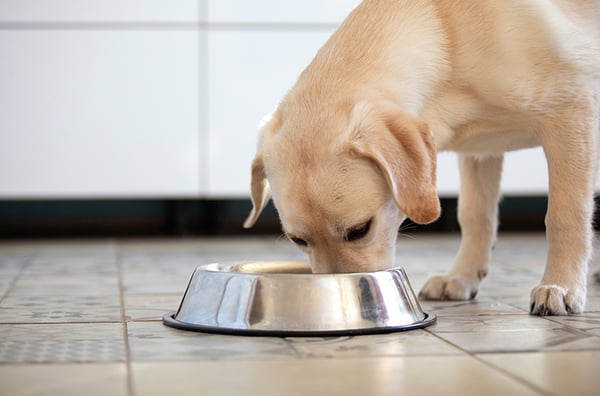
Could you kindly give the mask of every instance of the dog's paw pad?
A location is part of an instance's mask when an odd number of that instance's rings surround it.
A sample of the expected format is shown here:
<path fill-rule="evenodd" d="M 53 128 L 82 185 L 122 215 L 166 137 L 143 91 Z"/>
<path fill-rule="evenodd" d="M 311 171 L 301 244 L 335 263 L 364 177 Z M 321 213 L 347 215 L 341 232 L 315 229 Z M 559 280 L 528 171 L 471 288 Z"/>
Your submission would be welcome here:
<path fill-rule="evenodd" d="M 531 299 L 530 310 L 531 314 L 543 316 L 552 315 L 567 315 L 573 313 L 582 313 L 585 305 L 585 293 L 578 293 L 564 287 L 556 285 L 541 285 L 534 288 L 531 293 Z"/>
<path fill-rule="evenodd" d="M 419 297 L 424 300 L 468 300 L 472 299 L 477 295 L 479 283 L 472 282 L 463 276 L 457 275 L 435 275 L 430 277 L 422 288 L 419 294 Z"/>

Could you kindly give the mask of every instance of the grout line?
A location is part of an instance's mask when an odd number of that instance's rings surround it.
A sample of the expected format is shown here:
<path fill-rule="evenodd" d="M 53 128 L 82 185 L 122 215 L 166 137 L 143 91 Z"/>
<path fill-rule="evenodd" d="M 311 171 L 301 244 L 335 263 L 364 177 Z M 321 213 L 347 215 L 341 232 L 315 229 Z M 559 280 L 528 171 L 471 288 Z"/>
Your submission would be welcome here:
<path fill-rule="evenodd" d="M 206 29 L 219 31 L 232 30 L 255 31 L 331 31 L 337 28 L 340 24 L 336 23 L 326 23 L 290 22 L 229 22 L 223 21 L 221 22 L 207 22 L 198 24 L 200 27 Z"/>
<path fill-rule="evenodd" d="M 127 394 L 130 396 L 135 396 L 136 394 L 132 374 L 133 376 L 130 345 L 128 335 L 128 326 L 126 314 L 124 291 L 123 272 L 121 250 L 118 242 L 113 242 L 116 248 L 115 256 L 118 276 L 119 296 L 120 301 L 121 321 L 122 326 L 124 347 L 126 370 L 126 378 Z"/>
<path fill-rule="evenodd" d="M 20 21 L 18 22 L 0 22 L 0 31 L 15 30 L 109 30 L 151 30 L 174 31 L 210 30 L 221 31 L 287 31 L 291 32 L 304 31 L 331 31 L 338 27 L 339 23 L 279 22 L 231 22 L 227 21 L 215 22 L 178 21 L 174 22 L 164 21 L 86 21 L 82 22 L 64 21 Z"/>
<path fill-rule="evenodd" d="M 423 330 L 436 338 L 458 350 L 463 353 L 471 356 L 471 352 L 468 351 L 456 344 L 446 339 L 437 333 L 432 331 L 428 328 L 424 328 Z M 439 317 L 438 315 L 438 319 L 439 321 Z"/>
<path fill-rule="evenodd" d="M 305 356 L 304 357 L 300 351 L 296 349 L 293 342 L 288 339 L 288 337 L 283 337 L 281 338 L 290 350 L 291 349 L 294 355 L 294 360 L 304 360 L 310 357 Z"/>
<path fill-rule="evenodd" d="M 11 325 L 88 325 L 111 324 L 118 324 L 122 323 L 122 319 L 118 321 L 62 321 L 50 322 L 46 321 L 38 322 L 0 322 L 0 326 Z"/>
<path fill-rule="evenodd" d="M 208 192 L 210 176 L 210 146 L 209 148 L 210 140 L 210 122 L 209 118 L 210 110 L 209 94 L 210 82 L 209 68 L 210 58 L 209 60 L 210 52 L 209 30 L 198 31 L 197 55 L 198 57 L 198 80 L 197 85 L 199 110 L 197 115 L 198 117 L 198 143 L 199 167 L 201 170 L 198 181 L 199 185 L 199 194 L 202 195 Z M 198 20 L 202 20 L 209 17 L 209 9 L 207 1 L 198 0 Z"/>
<path fill-rule="evenodd" d="M 34 259 L 40 255 L 36 250 L 34 253 L 28 254 L 22 259 L 22 264 L 18 271 L 11 280 L 9 285 L 5 292 L 0 296 L 0 305 L 8 295 L 12 292 L 15 287 L 17 282 L 21 277 L 25 271 L 27 267 L 29 267 Z"/>
<path fill-rule="evenodd" d="M 459 350 L 469 357 L 472 358 L 490 368 L 502 374 L 507 376 L 513 380 L 516 381 L 542 395 L 550 395 L 549 393 L 522 378 L 521 378 L 494 365 L 480 358 L 477 353 L 471 352 L 448 340 L 444 338 L 440 335 L 427 329 L 423 329 L 423 330 L 451 346 Z M 498 353 L 496 352 L 490 352 L 493 353 Z"/>
<path fill-rule="evenodd" d="M 503 351 L 481 352 L 471 352 L 448 340 L 436 333 L 428 329 L 422 329 L 451 346 L 463 352 L 467 356 L 474 359 L 488 367 L 502 374 L 542 395 L 548 396 L 553 395 L 543 389 L 521 377 L 515 375 L 482 359 L 479 355 L 488 354 L 509 353 L 507 354 L 522 353 L 541 353 L 541 351 L 528 352 L 526 351 Z"/>
<path fill-rule="evenodd" d="M 539 387 L 535 384 L 506 370 L 487 361 L 478 356 L 482 354 L 470 354 L 472 358 L 483 364 L 488 367 L 507 376 L 513 380 L 525 386 L 542 395 L 549 396 L 553 396 L 553 394 Z M 533 354 L 542 353 L 539 351 L 535 351 L 533 352 L 513 352 L 516 353 L 535 353 Z M 492 352 L 488 354 L 494 354 L 497 352 Z"/>
<path fill-rule="evenodd" d="M 125 21 L 121 22 L 111 21 L 88 21 L 84 22 L 62 21 L 43 22 L 37 21 L 24 21 L 20 22 L 0 22 L 0 30 L 94 30 L 153 30 L 176 31 L 195 30 L 201 27 L 197 22 L 145 22 Z"/>

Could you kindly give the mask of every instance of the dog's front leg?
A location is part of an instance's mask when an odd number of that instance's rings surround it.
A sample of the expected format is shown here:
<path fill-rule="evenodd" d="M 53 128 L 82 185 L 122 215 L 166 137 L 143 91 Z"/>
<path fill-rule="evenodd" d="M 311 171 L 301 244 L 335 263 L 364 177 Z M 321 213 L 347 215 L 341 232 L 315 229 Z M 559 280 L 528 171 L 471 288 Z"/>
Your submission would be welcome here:
<path fill-rule="evenodd" d="M 495 242 L 497 229 L 498 202 L 500 194 L 500 183 L 503 159 L 503 155 L 482 157 L 478 157 L 462 154 L 458 156 L 461 181 L 461 187 L 459 199 L 458 216 L 462 234 L 460 248 L 453 267 L 447 274 L 431 276 L 421 290 L 420 297 L 425 299 L 442 300 L 466 300 L 474 298 L 479 290 L 479 286 L 486 275 L 492 247 Z"/>
<path fill-rule="evenodd" d="M 568 134 L 553 130 L 554 134 L 544 146 L 549 172 L 549 188 L 548 207 L 546 217 L 546 232 L 548 243 L 548 255 L 545 271 L 539 286 L 533 289 L 531 295 L 531 313 L 542 315 L 563 315 L 583 312 L 586 298 L 587 269 L 592 249 L 592 219 L 594 207 L 594 188 L 597 164 L 597 155 L 598 131 L 592 127 L 587 131 L 579 129 L 584 122 L 577 120 L 569 128 L 572 133 Z M 598 125 L 596 120 L 591 125 Z"/>

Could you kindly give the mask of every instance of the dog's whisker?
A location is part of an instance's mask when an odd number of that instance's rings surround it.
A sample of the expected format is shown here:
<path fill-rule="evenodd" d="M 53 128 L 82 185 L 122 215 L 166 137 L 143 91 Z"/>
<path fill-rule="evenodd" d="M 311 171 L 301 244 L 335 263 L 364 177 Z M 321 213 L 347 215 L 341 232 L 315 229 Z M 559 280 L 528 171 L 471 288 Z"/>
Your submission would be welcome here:
<path fill-rule="evenodd" d="M 287 240 L 287 236 L 283 233 L 279 234 L 276 240 L 278 242 L 285 239 Z"/>
<path fill-rule="evenodd" d="M 398 236 L 399 237 L 405 238 L 407 239 L 416 240 L 416 237 L 412 235 L 408 234 L 399 233 Z"/>
<path fill-rule="evenodd" d="M 413 224 L 408 224 L 406 225 L 402 225 L 398 230 L 398 236 L 407 237 L 414 239 L 414 237 L 410 235 L 403 233 L 409 230 L 416 229 L 417 227 L 417 225 Z"/>

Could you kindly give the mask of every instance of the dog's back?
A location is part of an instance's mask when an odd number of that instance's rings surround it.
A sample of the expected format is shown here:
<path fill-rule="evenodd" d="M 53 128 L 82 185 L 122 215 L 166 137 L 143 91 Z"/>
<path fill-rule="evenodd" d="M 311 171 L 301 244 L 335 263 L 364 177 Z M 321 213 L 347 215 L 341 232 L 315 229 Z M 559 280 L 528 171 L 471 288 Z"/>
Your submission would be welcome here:
<path fill-rule="evenodd" d="M 458 0 L 438 3 L 438 8 L 450 32 L 450 54 L 453 67 L 453 80 L 459 84 L 463 82 L 476 92 L 479 97 L 496 98 L 498 102 L 490 104 L 522 111 L 544 111 L 562 97 L 569 97 L 557 93 L 563 90 L 569 91 L 575 84 L 581 83 L 580 77 L 592 79 L 600 77 L 600 0 L 584 0 L 576 1 L 560 0 L 554 1 L 486 0 L 474 2 Z"/>

